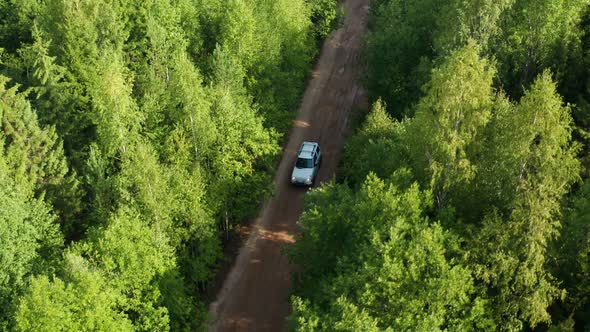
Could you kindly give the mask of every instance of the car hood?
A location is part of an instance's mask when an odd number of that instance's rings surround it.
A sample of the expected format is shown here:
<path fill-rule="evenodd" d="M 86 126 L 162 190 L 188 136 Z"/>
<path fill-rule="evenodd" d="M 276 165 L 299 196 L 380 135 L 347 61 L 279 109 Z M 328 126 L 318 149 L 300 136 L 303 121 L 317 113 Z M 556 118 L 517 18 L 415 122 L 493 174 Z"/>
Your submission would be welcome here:
<path fill-rule="evenodd" d="M 314 169 L 312 168 L 300 168 L 294 167 L 292 174 L 292 178 L 293 176 L 297 182 L 303 182 L 312 177 Z"/>

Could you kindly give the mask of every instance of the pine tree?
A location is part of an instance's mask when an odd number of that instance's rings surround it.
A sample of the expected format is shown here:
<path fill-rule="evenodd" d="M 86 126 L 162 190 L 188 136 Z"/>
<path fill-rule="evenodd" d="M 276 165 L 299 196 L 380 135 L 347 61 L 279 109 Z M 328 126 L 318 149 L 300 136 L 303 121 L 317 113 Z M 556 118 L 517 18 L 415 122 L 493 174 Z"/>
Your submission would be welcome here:
<path fill-rule="evenodd" d="M 560 203 L 563 196 L 578 178 L 579 164 L 575 158 L 576 146 L 571 143 L 571 117 L 568 106 L 564 106 L 549 73 L 545 72 L 535 82 L 516 107 L 511 111 L 498 114 L 505 117 L 501 130 L 495 131 L 499 142 L 489 146 L 504 152 L 490 155 L 494 161 L 488 160 L 487 168 L 503 170 L 509 184 L 504 195 L 512 197 L 507 206 L 497 206 L 497 210 L 490 212 L 474 237 L 471 248 L 482 248 L 465 254 L 472 260 L 477 277 L 488 285 L 494 304 L 496 321 L 510 330 L 522 329 L 527 324 L 533 327 L 550 319 L 547 309 L 553 301 L 564 296 L 554 278 L 546 268 L 548 243 L 559 234 Z M 487 183 L 501 182 L 501 178 L 486 178 Z M 499 174 L 482 172 L 482 176 L 498 176 Z"/>

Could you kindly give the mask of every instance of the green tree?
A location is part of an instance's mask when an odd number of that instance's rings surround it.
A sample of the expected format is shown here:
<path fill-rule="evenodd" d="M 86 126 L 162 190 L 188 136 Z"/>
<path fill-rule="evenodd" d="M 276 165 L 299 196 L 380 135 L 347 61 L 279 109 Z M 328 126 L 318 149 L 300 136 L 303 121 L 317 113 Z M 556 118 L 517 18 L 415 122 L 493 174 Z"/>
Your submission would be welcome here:
<path fill-rule="evenodd" d="M 493 326 L 487 316 L 486 301 L 477 297 L 473 278 L 469 269 L 450 258 L 457 253 L 457 239 L 437 223 L 431 223 L 424 215 L 431 205 L 428 192 L 420 192 L 416 183 L 406 190 L 397 189 L 395 182 L 388 184 L 370 174 L 358 193 L 353 193 L 339 185 L 331 185 L 312 193 L 301 221 L 303 233 L 293 248 L 291 256 L 303 269 L 297 294 L 304 299 L 294 298 L 295 314 L 292 320 L 296 327 L 305 330 L 327 330 L 350 331 L 365 324 L 375 330 L 411 330 L 428 331 L 448 328 L 454 330 L 492 330 Z M 330 204 L 322 204 L 326 199 Z"/>
<path fill-rule="evenodd" d="M 158 163 L 157 158 L 152 148 L 146 144 L 138 144 L 130 153 L 130 157 L 121 164 L 122 170 L 115 181 L 117 186 L 120 190 L 120 200 L 122 206 L 135 207 L 150 226 L 169 237 L 170 245 L 174 248 L 180 264 L 184 267 L 187 280 L 196 285 L 203 285 L 211 276 L 216 261 L 219 257 L 220 245 L 214 219 L 206 209 L 205 200 L 205 186 L 203 177 L 198 168 L 190 172 L 178 165 L 165 165 Z"/>
<path fill-rule="evenodd" d="M 37 14 L 41 6 L 39 0 L 14 0 L 10 1 L 0 1 L 0 48 L 6 49 L 9 53 L 13 53 L 23 44 L 25 44 L 31 41 L 30 28 L 34 18 Z"/>
<path fill-rule="evenodd" d="M 91 120 L 84 112 L 88 103 L 88 98 L 80 92 L 83 87 L 66 67 L 59 64 L 57 57 L 50 55 L 52 42 L 45 33 L 34 25 L 32 31 L 33 43 L 24 46 L 18 50 L 22 63 L 22 84 L 31 87 L 31 96 L 30 101 L 36 110 L 40 123 L 55 126 L 56 131 L 64 142 L 64 149 L 75 168 L 80 169 L 82 156 L 80 156 L 82 148 L 95 138 Z"/>
<path fill-rule="evenodd" d="M 588 5 L 588 0 L 556 2 L 549 0 L 538 1 L 522 0 L 516 0 L 510 10 L 504 11 L 500 23 L 502 32 L 492 42 L 498 60 L 501 83 L 512 96 L 517 97 L 523 94 L 523 89 L 529 86 L 538 74 L 542 73 L 546 69 L 551 69 L 555 73 L 561 74 L 566 71 L 564 66 L 568 64 L 571 57 L 576 55 L 580 45 L 580 31 L 578 27 L 583 11 Z"/>
<path fill-rule="evenodd" d="M 78 250 L 82 255 L 90 257 L 98 269 L 103 273 L 109 285 L 113 290 L 122 295 L 117 298 L 116 309 L 128 313 L 137 331 L 169 330 L 169 321 L 168 310 L 161 304 L 161 293 L 158 287 L 158 278 L 166 272 L 175 266 L 175 262 L 173 248 L 169 247 L 168 239 L 164 233 L 158 230 L 157 225 L 150 227 L 140 220 L 138 214 L 132 210 L 125 211 L 121 210 L 111 218 L 108 226 L 94 229 L 88 242 L 81 243 Z"/>
<path fill-rule="evenodd" d="M 53 128 L 41 128 L 36 117 L 24 95 L 17 93 L 17 87 L 5 89 L 6 78 L 0 75 L 0 257 L 0 303 L 4 309 L 0 314 L 0 328 L 4 329 L 12 324 L 12 317 L 19 298 L 28 285 L 28 278 L 34 274 L 51 272 L 55 263 L 58 259 L 63 240 L 57 219 L 52 210 L 52 204 L 59 208 L 57 193 L 61 190 L 76 193 L 75 182 L 71 187 L 66 177 L 68 169 L 63 156 L 63 151 Z"/>
<path fill-rule="evenodd" d="M 232 219 L 240 219 L 250 214 L 255 206 L 250 205 L 237 204 L 240 197 L 240 191 L 245 190 L 251 191 L 252 186 L 266 180 L 264 174 L 256 174 L 257 168 L 261 168 L 256 161 L 268 159 L 278 152 L 276 144 L 277 138 L 276 132 L 267 130 L 263 127 L 262 119 L 258 116 L 240 80 L 240 70 L 238 65 L 221 50 L 214 53 L 214 86 L 210 93 L 214 101 L 211 108 L 214 124 L 217 129 L 217 136 L 213 146 L 217 147 L 213 153 L 211 164 L 211 172 L 216 176 L 211 185 L 212 200 L 208 203 L 212 206 L 222 203 L 218 210 L 224 215 L 231 214 Z M 262 191 L 260 198 L 264 197 Z"/>
<path fill-rule="evenodd" d="M 492 118 L 477 149 L 480 158 L 476 161 L 478 170 L 476 185 L 479 191 L 478 197 L 484 200 L 483 205 L 494 206 L 507 214 L 512 208 L 511 204 L 514 200 L 517 193 L 531 186 L 546 183 L 551 186 L 547 193 L 551 193 L 551 199 L 556 201 L 567 192 L 568 185 L 575 179 L 579 171 L 575 156 L 578 146 L 571 143 L 572 135 L 572 122 L 570 105 L 564 105 L 561 97 L 557 94 L 556 87 L 548 71 L 539 76 L 535 83 L 518 104 L 514 105 L 503 96 L 499 96 L 496 101 Z"/>
<path fill-rule="evenodd" d="M 97 142 L 107 157 L 121 156 L 127 153 L 128 146 L 134 143 L 136 139 L 143 120 L 143 115 L 139 112 L 131 95 L 131 83 L 130 74 L 125 68 L 120 58 L 115 55 L 109 54 L 107 50 L 100 58 L 96 64 L 97 76 L 90 81 L 87 88 L 92 101 L 92 120 L 96 127 Z"/>
<path fill-rule="evenodd" d="M 58 249 L 51 252 L 55 269 L 28 271 L 30 258 L 45 255 L 43 238 L 36 237 L 38 247 L 22 245 L 22 280 L 34 275 L 29 297 L 38 296 L 65 309 L 59 312 L 69 316 L 79 304 L 72 296 L 86 296 L 93 304 L 85 310 L 106 315 L 124 311 L 135 330 L 197 329 L 206 310 L 198 297 L 212 275 L 220 255 L 219 222 L 226 228 L 251 215 L 269 190 L 280 134 L 288 128 L 308 73 L 311 60 L 317 52 L 314 37 L 326 35 L 335 13 L 336 1 L 197 0 L 118 1 L 10 0 L 0 2 L 0 72 L 9 76 L 16 86 L 7 90 L 1 78 L 0 101 L 10 107 L 1 109 L 6 171 L 11 180 L 5 189 L 7 207 L 21 198 L 23 209 L 39 212 L 39 220 L 22 215 L 40 224 L 62 222 L 69 248 L 65 251 L 85 258 L 92 278 L 105 287 L 83 295 L 66 269 L 57 269 L 62 258 Z M 72 329 L 94 329 L 83 324 L 96 324 L 90 319 L 64 321 Z M 38 315 L 50 315 L 50 306 L 30 308 Z M 32 318 L 23 310 L 22 328 L 27 330 Z M 118 318 L 103 327 L 128 326 Z M 26 281 L 14 289 L 17 296 L 28 286 Z M 135 264 L 150 265 L 158 269 L 142 271 Z M 118 275 L 137 282 L 128 286 Z M 147 249 L 162 248 L 161 256 Z M 146 243 L 136 239 L 144 237 L 154 240 Z M 43 295 L 40 288 L 53 289 Z M 24 237 L 36 238 L 34 231 Z"/>
<path fill-rule="evenodd" d="M 338 7 L 338 2 L 333 0 L 308 0 L 307 2 L 311 10 L 311 20 L 313 24 L 313 28 L 315 37 L 318 42 L 323 41 L 334 28 L 338 21 L 340 15 Z"/>
<path fill-rule="evenodd" d="M 404 140 L 406 134 L 407 121 L 399 122 L 388 115 L 384 103 L 379 100 L 374 104 L 372 109 L 359 131 L 349 139 L 344 149 L 344 154 L 343 158 L 346 162 L 339 171 L 338 176 L 357 189 L 363 183 L 367 175 L 372 172 L 382 178 L 386 178 L 392 175 L 394 171 L 408 165 L 409 159 L 409 152 Z"/>
<path fill-rule="evenodd" d="M 396 116 L 410 113 L 409 107 L 420 98 L 420 87 L 427 81 L 433 55 L 432 45 L 437 13 L 441 12 L 444 3 L 439 0 L 421 0 L 417 1 L 397 0 L 380 0 L 372 4 L 370 31 L 367 37 L 368 86 L 370 94 L 376 98 L 381 96 Z"/>
<path fill-rule="evenodd" d="M 310 308 L 310 301 L 304 301 L 298 297 L 293 297 L 291 301 L 293 308 L 293 313 L 289 320 L 291 330 L 310 332 L 313 331 L 328 331 L 351 332 L 360 330 L 369 332 L 392 331 L 390 328 L 383 330 L 379 328 L 377 319 L 371 317 L 367 310 L 359 309 L 356 305 L 351 303 L 345 297 L 339 297 L 333 305 L 329 314 L 320 316 L 314 309 Z"/>
<path fill-rule="evenodd" d="M 83 258 L 69 253 L 66 258 L 66 265 L 67 275 L 64 280 L 55 277 L 51 280 L 45 276 L 41 276 L 33 278 L 30 286 L 20 303 L 16 315 L 16 324 L 15 331 L 70 331 L 74 330 L 113 331 L 134 331 L 133 326 L 124 313 L 115 309 L 118 294 L 110 287 L 102 274 L 98 271 L 93 270 Z"/>
<path fill-rule="evenodd" d="M 497 122 L 496 142 L 489 147 L 499 152 L 488 154 L 495 161 L 487 160 L 490 173 L 482 172 L 488 184 L 503 181 L 496 172 L 503 172 L 509 185 L 503 195 L 511 197 L 506 206 L 496 205 L 497 210 L 488 214 L 473 239 L 472 248 L 482 248 L 466 254 L 474 264 L 475 276 L 489 286 L 488 292 L 493 294 L 496 321 L 502 323 L 508 330 L 520 330 L 527 324 L 533 327 L 544 322 L 551 322 L 547 309 L 554 300 L 563 297 L 555 279 L 546 268 L 548 243 L 559 234 L 560 220 L 560 202 L 574 181 L 578 180 L 579 164 L 576 158 L 576 146 L 571 144 L 571 115 L 568 107 L 564 106 L 549 73 L 545 72 L 535 82 L 513 111 L 498 113 L 506 119 Z M 497 186 L 485 191 L 497 192 Z"/>
<path fill-rule="evenodd" d="M 434 48 L 438 55 L 447 55 L 455 49 L 464 46 L 471 40 L 480 45 L 485 53 L 493 52 L 489 49 L 490 45 L 490 41 L 501 33 L 500 19 L 505 12 L 510 10 L 516 0 L 502 0 L 498 1 L 488 0 L 471 1 L 453 0 L 445 4 L 436 19 L 437 27 L 434 34 Z"/>
<path fill-rule="evenodd" d="M 288 130 L 288 121 L 293 115 L 292 111 L 296 108 L 312 56 L 314 55 L 312 29 L 310 18 L 311 12 L 310 5 L 304 0 L 290 1 L 283 0 L 274 2 L 258 0 L 235 0 L 223 5 L 218 15 L 217 42 L 221 46 L 222 52 L 235 61 L 244 72 L 243 83 L 260 108 L 260 112 L 266 119 L 267 126 L 276 128 L 282 132 Z M 212 64 L 216 61 L 217 56 L 214 51 L 210 59 Z M 213 78 L 216 66 L 210 66 Z M 216 44 L 212 49 L 219 48 Z"/>
<path fill-rule="evenodd" d="M 458 189 L 470 183 L 475 175 L 475 169 L 472 161 L 471 148 L 480 137 L 491 116 L 491 109 L 494 98 L 492 83 L 495 70 L 486 60 L 479 58 L 479 48 L 472 43 L 450 54 L 443 65 L 433 70 L 431 80 L 423 87 L 424 95 L 416 107 L 415 116 L 408 131 L 409 140 L 407 144 L 412 147 L 411 151 L 414 170 L 418 178 L 424 186 L 429 186 L 435 197 L 438 208 L 444 208 Z"/>
<path fill-rule="evenodd" d="M 30 104 L 25 98 L 24 94 L 17 93 L 18 86 L 9 89 L 5 88 L 7 81 L 6 77 L 0 76 L 0 107 L 3 111 L 0 116 L 2 130 L 5 143 L 3 149 L 10 175 L 14 180 L 16 186 L 21 187 L 24 193 L 34 193 L 35 197 L 40 198 L 50 204 L 62 218 L 66 228 L 72 227 L 70 224 L 80 209 L 79 200 L 80 195 L 76 174 L 70 171 L 61 144 L 53 127 L 40 127 L 36 114 L 31 108 Z"/>
<path fill-rule="evenodd" d="M 50 272 L 63 241 L 55 217 L 51 212 L 50 208 L 41 200 L 33 198 L 31 194 L 18 187 L 14 181 L 8 176 L 9 170 L 5 162 L 5 157 L 0 154 L 0 207 L 0 278 L 0 303 L 3 309 L 0 315 L 0 328 L 6 329 L 12 324 L 13 316 L 18 300 L 28 285 L 28 278 L 33 274 Z"/>
<path fill-rule="evenodd" d="M 579 325 L 588 328 L 590 324 L 589 316 L 590 310 L 590 286 L 587 282 L 590 278 L 590 182 L 586 181 L 568 201 L 564 215 L 563 226 L 560 237 L 554 244 L 553 252 L 555 259 L 552 265 L 552 270 L 557 278 L 563 282 L 563 286 L 567 292 L 567 296 L 561 305 L 563 311 L 561 319 L 565 319 L 569 317 L 575 318 Z"/>

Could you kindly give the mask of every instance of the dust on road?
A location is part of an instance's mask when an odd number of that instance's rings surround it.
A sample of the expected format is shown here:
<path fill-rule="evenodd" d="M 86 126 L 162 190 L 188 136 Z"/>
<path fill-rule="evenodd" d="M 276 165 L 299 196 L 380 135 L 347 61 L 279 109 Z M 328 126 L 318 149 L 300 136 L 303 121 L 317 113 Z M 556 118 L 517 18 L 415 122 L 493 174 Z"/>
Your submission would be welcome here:
<path fill-rule="evenodd" d="M 294 241 L 293 235 L 297 230 L 296 223 L 303 209 L 303 197 L 306 189 L 290 186 L 289 179 L 297 151 L 302 141 L 320 141 L 324 160 L 318 176 L 319 183 L 333 179 L 352 109 L 367 107 L 365 94 L 359 82 L 364 67 L 361 60 L 362 44 L 367 27 L 368 0 L 346 0 L 343 5 L 345 16 L 343 26 L 332 34 L 324 44 L 321 54 L 303 98 L 298 117 L 295 121 L 275 179 L 276 195 L 264 205 L 247 242 L 241 249 L 235 264 L 226 279 L 216 299 L 209 307 L 211 322 L 209 331 L 283 331 L 287 329 L 286 321 L 291 309 L 289 303 L 290 275 L 293 268 L 282 251 L 283 246 Z"/>

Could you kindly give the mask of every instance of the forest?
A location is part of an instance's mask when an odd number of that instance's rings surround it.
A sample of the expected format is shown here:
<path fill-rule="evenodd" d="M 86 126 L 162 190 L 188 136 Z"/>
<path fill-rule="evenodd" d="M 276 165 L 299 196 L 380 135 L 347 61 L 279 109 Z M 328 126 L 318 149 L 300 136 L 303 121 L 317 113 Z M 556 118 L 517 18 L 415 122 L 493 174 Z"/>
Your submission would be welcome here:
<path fill-rule="evenodd" d="M 323 40 L 338 26 L 341 13 L 335 0 L 0 0 L 0 331 L 200 331 L 208 318 L 204 294 L 222 261 L 224 240 L 240 222 L 255 215 L 261 202 L 273 194 L 272 179 L 281 149 Z M 299 267 L 294 277 L 289 328 L 297 331 L 590 331 L 590 0 L 371 0 L 368 35 L 365 40 L 366 75 L 362 77 L 373 106 L 357 125 L 345 148 L 335 180 L 307 193 L 297 241 L 286 249 L 291 261 Z"/>
<path fill-rule="evenodd" d="M 182 331 L 199 329 L 207 317 L 203 294 L 222 257 L 222 240 L 235 225 L 256 213 L 257 207 L 271 192 L 271 178 L 282 144 L 322 41 L 337 23 L 339 12 L 334 0 L 0 0 L 0 309 L 0 331 Z"/>
<path fill-rule="evenodd" d="M 293 311 L 289 328 L 299 331 L 590 331 L 590 91 L 590 2 L 586 0 L 559 1 L 547 0 L 372 0 L 365 54 L 368 68 L 364 79 L 373 105 L 347 143 L 336 180 L 306 195 L 305 210 L 299 222 L 303 230 L 289 250 L 290 259 L 300 266 L 291 300 Z"/>

